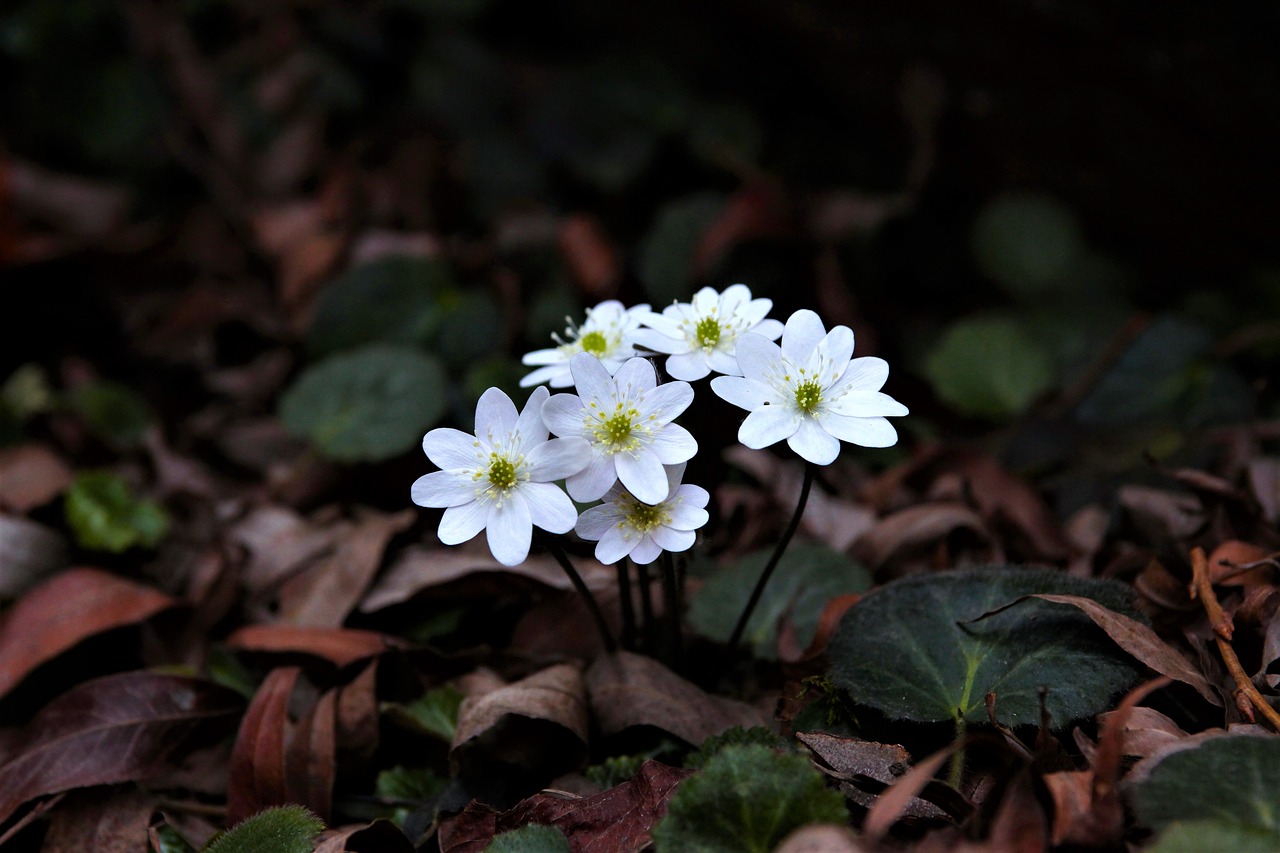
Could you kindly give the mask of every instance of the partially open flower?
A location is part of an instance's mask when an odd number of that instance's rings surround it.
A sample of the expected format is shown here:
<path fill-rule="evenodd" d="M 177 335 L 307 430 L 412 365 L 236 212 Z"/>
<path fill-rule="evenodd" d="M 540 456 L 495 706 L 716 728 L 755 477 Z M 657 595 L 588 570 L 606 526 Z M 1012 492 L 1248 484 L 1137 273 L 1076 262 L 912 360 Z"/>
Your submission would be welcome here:
<path fill-rule="evenodd" d="M 552 388 L 567 388 L 573 385 L 569 363 L 574 354 L 587 353 L 597 357 L 611 376 L 628 359 L 637 355 L 635 348 L 635 334 L 640 328 L 642 318 L 649 313 L 649 305 L 643 304 L 627 309 L 618 300 L 608 300 L 586 310 L 586 318 L 580 326 L 575 326 L 569 319 L 563 336 L 553 333 L 552 337 L 558 346 L 527 353 L 522 360 L 523 365 L 539 366 L 520 380 L 520 387 L 528 387 L 547 382 Z"/>
<path fill-rule="evenodd" d="M 880 391 L 890 372 L 885 360 L 874 357 L 852 358 L 854 335 L 848 327 L 837 326 L 827 333 L 818 315 L 806 309 L 795 312 L 787 322 L 780 346 L 762 336 L 746 333 L 740 338 L 736 352 L 743 377 L 722 376 L 712 380 L 712 389 L 725 400 L 750 412 L 739 429 L 739 442 L 756 450 L 785 439 L 793 451 L 813 464 L 828 465 L 839 455 L 840 440 L 868 447 L 886 447 L 897 443 L 897 432 L 885 417 L 907 415 L 908 408 Z"/>
<path fill-rule="evenodd" d="M 713 371 L 728 375 L 741 375 L 735 352 L 739 336 L 750 331 L 775 341 L 782 333 L 783 327 L 779 321 L 765 318 L 772 306 L 772 300 L 762 298 L 754 299 L 747 285 L 733 284 L 721 294 L 709 287 L 698 290 L 690 303 L 676 303 L 665 308 L 661 314 L 649 313 L 642 320 L 649 328 L 635 332 L 635 342 L 656 352 L 671 354 L 664 367 L 673 378 L 690 381 L 703 378 Z"/>
<path fill-rule="evenodd" d="M 637 564 L 651 564 L 663 551 L 678 552 L 688 550 L 694 543 L 697 529 L 705 525 L 709 517 L 705 508 L 709 501 L 709 493 L 702 487 L 680 483 L 685 466 L 679 465 L 666 467 L 668 487 L 666 497 L 655 504 L 648 504 L 638 500 L 620 485 L 615 485 L 607 492 L 601 505 L 585 510 L 574 528 L 583 539 L 599 540 L 595 550 L 596 559 L 605 564 L 612 564 L 628 556 Z"/>
<path fill-rule="evenodd" d="M 446 545 L 460 544 L 486 529 L 489 547 L 496 560 L 511 567 L 524 561 L 529 552 L 533 525 L 554 533 L 564 533 L 575 527 L 577 509 L 562 489 L 553 482 L 578 473 L 591 459 L 591 446 L 581 437 L 548 440 L 549 432 L 539 413 L 550 394 L 546 388 L 536 388 L 519 415 L 511 399 L 499 389 L 489 388 L 476 404 L 476 436 L 449 428 L 433 429 L 424 438 L 423 447 L 428 458 L 442 469 L 416 479 L 411 490 L 413 503 L 426 507 L 445 508 L 438 530 L 439 539 Z"/>

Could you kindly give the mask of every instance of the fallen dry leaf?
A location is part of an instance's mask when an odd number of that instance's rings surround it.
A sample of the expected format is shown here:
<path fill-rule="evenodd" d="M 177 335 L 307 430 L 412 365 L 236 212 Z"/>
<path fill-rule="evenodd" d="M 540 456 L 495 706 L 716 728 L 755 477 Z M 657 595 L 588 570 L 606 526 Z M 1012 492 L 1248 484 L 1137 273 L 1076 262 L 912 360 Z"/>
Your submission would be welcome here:
<path fill-rule="evenodd" d="M 1131 709 L 1127 717 L 1122 721 L 1123 735 L 1122 753 L 1126 756 L 1144 757 L 1172 742 L 1188 737 L 1188 733 L 1184 731 L 1171 719 L 1155 709 L 1143 706 L 1136 706 Z M 1104 725 L 1111 725 L 1108 721 L 1112 711 L 1099 715 L 1099 722 Z"/>
<path fill-rule="evenodd" d="M 963 504 L 943 502 L 917 505 L 903 509 L 881 519 L 857 540 L 854 546 L 854 553 L 870 566 L 879 568 L 894 560 L 900 560 L 922 552 L 927 552 L 958 528 L 970 531 L 982 541 L 990 542 L 991 535 L 981 517 L 973 510 Z"/>
<path fill-rule="evenodd" d="M 301 673 L 296 667 L 280 667 L 271 671 L 259 687 L 242 719 L 231 756 L 227 797 L 227 824 L 233 825 L 262 809 L 291 802 L 286 763 L 286 754 L 289 736 L 288 708 L 291 696 Z"/>
<path fill-rule="evenodd" d="M 74 568 L 51 578 L 30 591 L 7 612 L 0 627 L 0 696 L 8 693 L 30 672 L 90 637 L 108 630 L 140 622 L 175 605 L 175 601 L 157 590 L 94 568 Z"/>
<path fill-rule="evenodd" d="M 1259 457 L 1249 461 L 1247 469 L 1248 479 L 1251 492 L 1258 502 L 1264 518 L 1271 524 L 1280 523 L 1280 457 Z"/>
<path fill-rule="evenodd" d="M 339 691 L 332 689 L 322 694 L 309 713 L 303 716 L 291 732 L 286 750 L 287 784 L 290 802 L 303 804 L 325 822 L 330 820 L 336 771 L 336 705 Z"/>
<path fill-rule="evenodd" d="M 229 730 L 244 704 L 237 693 L 208 681 L 144 671 L 132 671 L 83 682 L 45 706 L 28 725 L 23 735 L 9 741 L 0 769 L 0 822 L 6 820 L 21 804 L 38 797 L 84 787 L 144 780 L 158 775 L 196 743 Z"/>
<path fill-rule="evenodd" d="M 1179 543 L 1189 539 L 1202 529 L 1205 523 L 1205 513 L 1199 499 L 1194 495 L 1139 485 L 1125 485 L 1118 489 L 1116 496 L 1118 504 L 1126 510 L 1133 523 L 1151 543 L 1177 551 Z"/>
<path fill-rule="evenodd" d="M 157 796 L 140 791 L 111 791 L 107 789 L 93 789 L 75 794 L 65 799 L 53 810 L 49 828 L 43 843 L 42 853 L 134 853 L 146 847 L 151 816 L 157 805 Z"/>
<path fill-rule="evenodd" d="M 911 768 L 911 755 L 901 745 L 880 743 L 819 732 L 797 732 L 796 737 L 815 757 L 817 766 L 827 775 L 839 780 L 841 792 L 858 805 L 867 808 L 884 789 L 894 783 Z M 954 796 L 954 791 L 938 782 L 932 782 L 925 786 L 922 795 L 910 800 L 903 809 L 901 817 L 945 819 L 949 811 L 930 801 L 935 798 L 949 805 L 955 817 L 964 817 L 968 807 Z"/>
<path fill-rule="evenodd" d="M 708 738 L 735 726 L 746 728 L 770 725 L 767 717 L 756 708 L 738 701 L 710 694 L 679 676 L 653 658 L 622 651 L 612 655 L 602 655 L 586 671 L 586 686 L 597 724 L 604 734 L 613 735 L 633 726 L 654 726 L 696 746 Z"/>
<path fill-rule="evenodd" d="M 595 217 L 584 214 L 569 215 L 561 224 L 557 236 L 558 247 L 575 281 L 587 297 L 589 303 L 596 303 L 612 296 L 618 277 L 618 262 L 617 253 L 599 221 Z"/>
<path fill-rule="evenodd" d="M 1030 556 L 1042 560 L 1055 561 L 1065 559 L 1069 552 L 1068 544 L 1055 517 L 1037 490 L 1024 480 L 1014 476 L 989 455 L 974 453 L 949 454 L 946 470 L 961 480 L 964 485 L 953 494 L 930 492 L 930 498 L 937 500 L 961 500 L 970 495 L 990 529 L 1009 529 L 1015 538 L 1023 541 Z"/>
<path fill-rule="evenodd" d="M 1270 584 L 1275 572 L 1271 565 L 1261 565 L 1255 568 L 1242 571 L 1238 567 L 1262 562 L 1270 555 L 1269 551 L 1256 545 L 1238 540 L 1226 540 L 1218 544 L 1210 554 L 1207 560 L 1210 578 L 1212 583 L 1225 586 L 1240 586 L 1251 588 Z"/>
<path fill-rule="evenodd" d="M 17 513 L 25 513 L 50 501 L 65 490 L 71 483 L 72 471 L 63 458 L 44 444 L 29 443 L 0 449 L 0 507 Z"/>
<path fill-rule="evenodd" d="M 408 644 L 399 638 L 377 632 L 343 628 L 312 627 L 283 624 L 256 624 L 243 626 L 224 640 L 226 647 L 246 651 L 280 653 L 300 653 L 322 658 L 342 667 L 363 659 L 375 656 L 391 649 L 407 648 Z"/>
<path fill-rule="evenodd" d="M 573 853 L 628 853 L 645 849 L 649 844 L 649 834 L 654 824 L 666 814 L 667 802 L 677 785 L 693 772 L 648 760 L 631 780 L 594 796 L 581 798 L 541 793 L 522 801 L 508 811 L 501 812 L 474 800 L 459 814 L 442 822 L 439 838 L 441 853 L 481 853 L 496 834 L 533 823 L 556 826 L 568 837 Z"/>

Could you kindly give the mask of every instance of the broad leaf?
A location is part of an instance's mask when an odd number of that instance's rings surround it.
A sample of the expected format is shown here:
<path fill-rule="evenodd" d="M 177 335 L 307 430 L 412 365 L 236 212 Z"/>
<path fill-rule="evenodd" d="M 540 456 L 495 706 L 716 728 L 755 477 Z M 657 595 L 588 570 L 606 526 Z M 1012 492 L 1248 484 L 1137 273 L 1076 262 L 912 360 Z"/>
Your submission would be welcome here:
<path fill-rule="evenodd" d="M 485 853 L 569 853 L 570 847 L 568 840 L 560 830 L 553 826 L 530 824 L 530 825 L 501 833 L 495 836 L 488 846 L 484 848 Z"/>
<path fill-rule="evenodd" d="M 1026 194 L 1010 195 L 996 198 L 984 208 L 974 224 L 973 245 L 976 259 L 983 272 L 998 282 L 1014 295 L 1034 298 L 1060 286 L 1069 266 L 1084 248 L 1079 224 L 1071 211 L 1052 197 Z"/>
<path fill-rule="evenodd" d="M 279 409 L 287 429 L 310 439 L 323 454 L 340 461 L 380 461 L 410 450 L 444 413 L 447 405 L 445 375 L 436 358 L 406 347 L 371 345 L 351 352 L 335 355 L 308 369 L 285 393 Z"/>
<path fill-rule="evenodd" d="M 1234 853 L 1274 853 L 1280 846 L 1280 834 L 1270 831 L 1229 822 L 1225 820 L 1197 820 L 1193 821 L 1180 821 L 1170 824 L 1156 839 L 1154 843 L 1143 849 L 1148 853 L 1204 853 L 1208 851 L 1230 851 Z"/>
<path fill-rule="evenodd" d="M 994 693 L 997 719 L 1011 727 L 1039 721 L 1039 689 L 1047 688 L 1046 705 L 1056 727 L 1110 709 L 1112 698 L 1136 681 L 1144 670 L 1078 609 L 1033 599 L 980 619 L 1028 594 L 1076 595 L 1096 600 L 1114 611 L 1134 616 L 1128 587 L 1117 582 L 1079 579 L 1048 569 L 993 567 L 979 569 L 915 575 L 889 584 L 865 597 L 847 611 L 828 649 L 831 681 L 857 701 L 898 720 L 945 721 L 962 716 L 971 723 L 987 722 L 984 695 Z"/>
<path fill-rule="evenodd" d="M 405 726 L 430 734 L 447 742 L 452 742 L 456 732 L 459 709 L 465 696 L 462 692 L 449 684 L 429 691 L 416 701 L 405 704 L 389 704 L 384 707 L 384 712 Z"/>
<path fill-rule="evenodd" d="M 779 622 L 789 611 L 802 647 L 811 642 L 825 603 L 838 595 L 863 592 L 871 586 L 871 577 L 863 566 L 840 553 L 821 545 L 804 545 L 791 548 L 783 556 L 748 623 L 743 639 L 750 644 L 756 656 L 765 659 L 776 659 Z M 766 550 L 749 555 L 732 567 L 719 571 L 693 596 L 688 615 L 689 623 L 701 634 L 715 640 L 727 641 L 771 553 Z"/>
<path fill-rule="evenodd" d="M 186 749 L 207 737 L 229 731 L 244 703 L 232 690 L 202 680 L 136 670 L 85 682 L 52 701 L 35 716 L 24 735 L 12 741 L 0 767 L 0 822 L 6 819 L 24 802 L 42 796 L 88 786 L 143 780 L 159 775 L 181 759 Z"/>
<path fill-rule="evenodd" d="M 683 851 L 694 853 L 769 853 L 792 831 L 809 823 L 843 823 L 848 820 L 843 796 L 826 786 L 822 776 L 802 755 L 781 755 L 762 745 L 729 746 L 709 761 L 702 771 L 682 783 L 668 804 L 668 815 L 654 828 L 653 839 L 658 852 Z"/>
<path fill-rule="evenodd" d="M 315 846 L 315 841 L 324 828 L 323 821 L 302 806 L 290 805 L 268 808 L 247 818 L 216 838 L 205 848 L 204 853 L 311 853 Z"/>
<path fill-rule="evenodd" d="M 68 400 L 72 409 L 99 438 L 117 448 L 133 448 L 141 444 L 146 431 L 152 420 L 152 412 L 142 397 L 128 387 L 118 383 L 104 380 L 91 383 L 77 388 L 69 393 Z"/>
<path fill-rule="evenodd" d="M 969 318 L 954 324 L 927 355 L 923 370 L 939 397 L 962 413 L 991 418 L 1000 418 L 1018 414 L 1025 410 L 1034 399 L 1052 385 L 1055 377 L 1050 356 L 1042 342 L 1029 336 L 1015 320 L 997 316 Z"/>
<path fill-rule="evenodd" d="M 137 496 L 129 485 L 118 475 L 105 471 L 87 471 L 77 474 L 65 496 L 65 513 L 77 541 L 83 548 L 119 553 L 135 546 L 151 548 L 158 544 L 168 530 L 169 520 L 161 505 Z"/>

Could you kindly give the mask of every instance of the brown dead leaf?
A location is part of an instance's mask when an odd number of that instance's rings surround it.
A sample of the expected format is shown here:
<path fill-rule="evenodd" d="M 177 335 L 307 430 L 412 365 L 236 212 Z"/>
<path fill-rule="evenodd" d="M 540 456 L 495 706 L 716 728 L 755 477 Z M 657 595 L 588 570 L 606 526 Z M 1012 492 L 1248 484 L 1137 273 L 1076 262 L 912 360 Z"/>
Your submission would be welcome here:
<path fill-rule="evenodd" d="M 263 594 L 275 588 L 289 576 L 334 547 L 332 531 L 321 525 L 314 524 L 287 507 L 265 503 L 254 509 L 230 528 L 227 535 L 230 541 L 246 549 L 248 558 L 242 570 L 242 581 L 251 595 Z"/>
<path fill-rule="evenodd" d="M 992 457 L 985 454 L 966 453 L 954 455 L 954 461 L 947 468 L 965 483 L 965 488 L 958 494 L 930 494 L 931 498 L 961 500 L 966 495 L 971 496 L 988 527 L 1012 529 L 1015 539 L 1023 541 L 1035 558 L 1051 561 L 1065 560 L 1069 550 L 1068 544 L 1056 519 L 1037 490 L 1023 480 L 1012 475 Z"/>
<path fill-rule="evenodd" d="M 930 782 L 936 781 L 932 778 L 957 749 L 963 749 L 972 741 L 971 737 L 955 742 L 937 751 L 909 769 L 872 804 L 863 823 L 862 836 L 874 844 L 880 842 L 896 822 L 906 814 L 908 808 Z"/>
<path fill-rule="evenodd" d="M 613 735 L 633 726 L 654 726 L 696 746 L 707 738 L 733 727 L 769 726 L 769 720 L 757 709 L 744 703 L 710 694 L 682 678 L 654 659 L 622 650 L 614 655 L 601 655 L 586 672 L 586 685 L 593 713 L 601 730 L 607 735 Z"/>
<path fill-rule="evenodd" d="M 292 731 L 286 751 L 287 785 L 290 802 L 303 804 L 323 820 L 329 822 L 336 772 L 336 705 L 339 691 L 332 689 L 322 694 L 309 713 L 303 716 Z"/>
<path fill-rule="evenodd" d="M 1072 553 L 1067 572 L 1073 576 L 1088 578 L 1095 576 L 1094 559 L 1102 548 L 1111 522 L 1110 513 L 1104 508 L 1096 504 L 1088 504 L 1075 511 L 1066 522 L 1064 533 Z"/>
<path fill-rule="evenodd" d="M 779 659 L 787 663 L 797 663 L 814 660 L 823 654 L 846 611 L 860 600 L 862 596 L 858 593 L 850 593 L 833 597 L 826 603 L 820 616 L 814 635 L 807 648 L 800 649 L 796 638 L 794 624 L 789 617 L 784 620 L 779 635 L 778 647 Z"/>
<path fill-rule="evenodd" d="M 362 659 L 372 657 L 394 648 L 407 648 L 408 644 L 399 638 L 371 631 L 340 628 L 324 628 L 279 624 L 255 624 L 242 627 L 231 634 L 224 642 L 229 648 L 249 651 L 279 653 L 302 653 L 322 658 L 343 667 Z"/>
<path fill-rule="evenodd" d="M 1264 518 L 1273 525 L 1280 522 L 1280 457 L 1259 457 L 1249 460 L 1247 469 L 1249 485 L 1251 492 L 1258 502 Z"/>
<path fill-rule="evenodd" d="M 288 579 L 281 588 L 280 607 L 282 620 L 297 625 L 320 627 L 337 627 L 342 624 L 363 596 L 381 562 L 384 550 L 391 537 L 404 530 L 414 522 L 415 512 L 406 509 L 392 515 L 366 509 L 359 510 L 354 521 L 341 521 L 332 526 L 336 548 L 302 573 Z"/>
<path fill-rule="evenodd" d="M 1206 520 L 1204 509 L 1199 499 L 1194 495 L 1131 484 L 1120 487 L 1117 493 L 1117 501 L 1127 512 L 1134 524 L 1151 544 L 1176 546 L 1192 537 L 1202 529 Z"/>
<path fill-rule="evenodd" d="M 24 517 L 0 514 L 0 598 L 18 598 L 46 577 L 67 567 L 69 559 L 69 549 L 65 538 L 55 530 Z"/>
<path fill-rule="evenodd" d="M 559 664 L 540 671 L 522 680 L 486 693 L 467 695 L 459 709 L 456 729 L 450 752 L 450 762 L 465 775 L 496 764 L 544 774 L 548 778 L 576 766 L 584 753 L 589 734 L 587 705 L 582 674 L 576 666 Z"/>
<path fill-rule="evenodd" d="M 141 622 L 175 605 L 175 601 L 157 590 L 94 568 L 73 568 L 53 577 L 33 589 L 5 613 L 0 629 L 0 696 L 7 694 L 30 672 L 91 636 L 116 628 Z"/>
<path fill-rule="evenodd" d="M 992 539 L 985 523 L 975 511 L 960 503 L 930 503 L 909 507 L 882 518 L 854 544 L 854 553 L 868 565 L 879 568 L 894 560 L 906 559 L 915 554 L 926 553 L 954 531 L 962 529 L 970 531 L 985 543 Z"/>
<path fill-rule="evenodd" d="M 374 658 L 365 666 L 357 677 L 340 689 L 337 702 L 336 716 L 338 760 L 342 766 L 361 768 L 368 764 L 378 747 L 380 714 L 377 687 L 378 660 Z"/>
<path fill-rule="evenodd" d="M 815 755 L 819 769 L 841 782 L 840 789 L 845 796 L 864 808 L 870 807 L 875 798 L 910 769 L 912 756 L 900 745 L 879 743 L 818 732 L 799 732 L 795 737 Z M 948 806 L 953 817 L 963 818 L 971 808 L 947 786 L 934 782 L 925 786 L 922 795 L 910 800 L 904 807 L 901 818 L 945 819 L 950 812 L 930 800 L 937 799 Z"/>
<path fill-rule="evenodd" d="M 1092 770 L 1076 770 L 1050 773 L 1042 777 L 1052 799 L 1054 810 L 1052 833 L 1053 845 L 1060 845 L 1069 834 L 1076 823 L 1084 824 L 1089 821 L 1092 809 L 1093 774 Z"/>
<path fill-rule="evenodd" d="M 862 845 L 854 832 L 847 827 L 830 824 L 810 824 L 792 832 L 775 848 L 774 853 L 869 853 L 873 848 Z"/>
<path fill-rule="evenodd" d="M 231 757 L 227 802 L 227 824 L 233 825 L 262 809 L 290 802 L 286 758 L 289 729 L 288 711 L 290 699 L 301 672 L 295 667 L 281 667 L 271 671 L 257 690 L 241 722 Z"/>
<path fill-rule="evenodd" d="M 692 273 L 695 281 L 705 278 L 723 256 L 735 246 L 744 241 L 788 234 L 792 231 L 786 200 L 776 187 L 764 182 L 758 182 L 736 191 L 701 235 L 695 250 Z"/>
<path fill-rule="evenodd" d="M 156 796 L 135 790 L 113 791 L 109 789 L 91 789 L 68 796 L 54 811 L 41 853 L 134 853 L 146 847 L 150 820 L 157 803 Z"/>
<path fill-rule="evenodd" d="M 522 801 L 505 813 L 473 800 L 460 814 L 442 822 L 439 837 L 441 853 L 481 853 L 496 834 L 533 823 L 556 826 L 570 839 L 571 849 L 577 853 L 636 853 L 648 847 L 651 828 L 666 814 L 668 801 L 677 785 L 694 772 L 647 760 L 632 780 L 591 797 L 566 799 L 562 796 L 540 793 Z"/>
<path fill-rule="evenodd" d="M 23 514 L 47 503 L 66 489 L 71 483 L 72 471 L 61 456 L 43 444 L 29 443 L 0 449 L 0 508 Z"/>
<path fill-rule="evenodd" d="M 1033 786 L 1032 773 L 1025 767 L 1018 771 L 1005 788 L 998 807 L 991 821 L 987 837 L 984 841 L 973 845 L 972 853 L 1044 853 L 1049 834 L 1048 822 L 1044 807 Z"/>
<path fill-rule="evenodd" d="M 1137 706 L 1132 708 L 1123 723 L 1123 740 L 1122 753 L 1126 756 L 1144 757 L 1167 744 L 1180 740 L 1188 736 L 1173 720 L 1155 709 L 1143 706 Z M 1099 721 L 1104 725 L 1109 725 L 1108 720 L 1115 711 L 1099 715 Z"/>
<path fill-rule="evenodd" d="M 1262 562 L 1270 556 L 1270 552 L 1258 546 L 1238 540 L 1228 540 L 1218 544 L 1208 558 L 1209 577 L 1212 583 L 1225 586 L 1240 586 L 1251 588 L 1270 584 L 1274 571 L 1270 565 L 1262 565 L 1242 572 L 1238 567 Z"/>
<path fill-rule="evenodd" d="M 575 281 L 592 304 L 613 296 L 618 276 L 618 253 L 597 218 L 584 214 L 569 215 L 561 224 L 557 237 L 558 246 Z"/>

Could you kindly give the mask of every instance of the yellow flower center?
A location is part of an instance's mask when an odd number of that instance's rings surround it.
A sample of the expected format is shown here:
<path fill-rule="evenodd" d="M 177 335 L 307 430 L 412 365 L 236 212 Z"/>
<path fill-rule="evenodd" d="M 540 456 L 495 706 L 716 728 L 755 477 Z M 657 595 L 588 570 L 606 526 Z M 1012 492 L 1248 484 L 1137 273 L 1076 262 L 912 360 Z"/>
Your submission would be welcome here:
<path fill-rule="evenodd" d="M 515 486 L 517 479 L 515 466 L 506 458 L 493 454 L 491 460 L 488 471 L 488 478 L 491 486 L 499 490 L 505 490 Z"/>
<path fill-rule="evenodd" d="M 816 381 L 810 380 L 795 386 L 795 397 L 797 405 L 804 413 L 812 414 L 822 402 L 822 388 Z"/>
<path fill-rule="evenodd" d="M 633 424 L 630 412 L 620 412 L 602 421 L 596 435 L 603 441 L 615 445 L 624 443 L 632 434 Z"/>
<path fill-rule="evenodd" d="M 596 331 L 590 331 L 580 337 L 580 343 L 584 351 L 598 356 L 602 354 L 607 350 L 608 344 L 607 338 L 602 332 Z"/>
<path fill-rule="evenodd" d="M 661 506 L 652 506 L 635 501 L 628 514 L 628 523 L 639 532 L 647 532 L 666 523 L 670 518 Z"/>
<path fill-rule="evenodd" d="M 700 320 L 697 324 L 695 329 L 695 333 L 700 346 L 707 349 L 713 349 L 719 342 L 721 334 L 721 327 L 718 321 L 713 318 L 708 317 Z"/>

